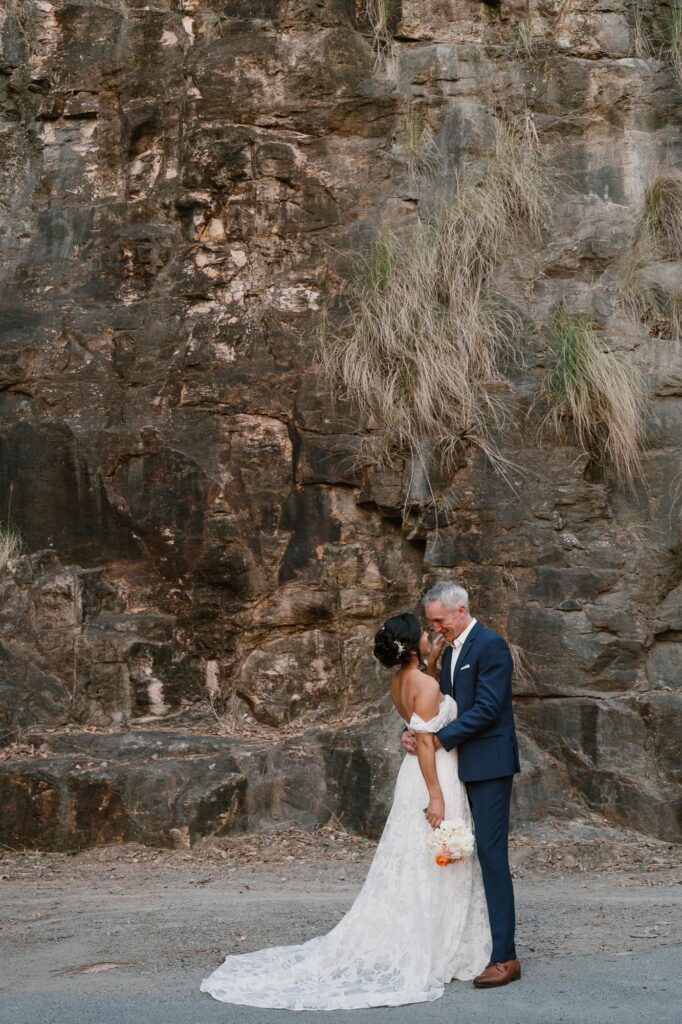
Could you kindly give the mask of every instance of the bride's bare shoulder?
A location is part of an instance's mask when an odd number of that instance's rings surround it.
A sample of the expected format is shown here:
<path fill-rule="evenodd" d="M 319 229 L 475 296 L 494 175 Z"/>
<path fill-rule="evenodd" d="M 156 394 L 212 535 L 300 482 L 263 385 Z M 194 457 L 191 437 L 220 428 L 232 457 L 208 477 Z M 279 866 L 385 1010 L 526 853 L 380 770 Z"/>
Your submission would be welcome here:
<path fill-rule="evenodd" d="M 432 718 L 438 711 L 442 697 L 438 682 L 431 676 L 416 668 L 410 672 L 407 681 L 407 692 L 406 696 L 412 712 L 416 712 L 418 716 L 426 720 Z"/>

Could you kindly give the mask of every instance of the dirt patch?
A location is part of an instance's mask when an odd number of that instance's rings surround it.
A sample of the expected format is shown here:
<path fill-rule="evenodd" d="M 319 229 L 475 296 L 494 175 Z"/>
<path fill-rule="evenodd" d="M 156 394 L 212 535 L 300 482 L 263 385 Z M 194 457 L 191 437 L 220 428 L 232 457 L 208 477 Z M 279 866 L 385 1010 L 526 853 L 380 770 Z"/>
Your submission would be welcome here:
<path fill-rule="evenodd" d="M 338 874 L 338 864 L 359 869 L 347 877 L 362 879 L 377 843 L 334 824 L 309 831 L 291 828 L 205 839 L 189 849 L 164 850 L 132 844 L 118 844 L 63 853 L 2 849 L 0 853 L 0 881 L 50 879 L 69 888 L 106 873 L 120 877 L 133 876 L 139 884 L 159 878 L 159 872 L 206 872 L 217 874 L 247 867 L 266 876 L 303 873 L 307 877 L 325 879 L 330 872 Z M 682 847 L 629 831 L 617 830 L 593 819 L 544 823 L 529 833 L 511 835 L 510 856 L 514 878 L 546 880 L 552 877 L 580 875 L 612 879 L 615 884 L 673 884 L 682 881 Z"/>

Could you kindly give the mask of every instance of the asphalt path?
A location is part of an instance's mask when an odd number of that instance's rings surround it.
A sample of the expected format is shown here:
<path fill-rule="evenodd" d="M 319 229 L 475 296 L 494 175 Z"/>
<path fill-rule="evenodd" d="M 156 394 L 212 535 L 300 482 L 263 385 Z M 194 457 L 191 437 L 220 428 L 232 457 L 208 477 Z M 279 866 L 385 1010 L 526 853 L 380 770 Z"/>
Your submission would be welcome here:
<path fill-rule="evenodd" d="M 55 979 L 49 989 L 32 989 L 31 979 L 26 977 L 24 992 L 3 997 L 0 1007 L 1 1024 L 219 1024 L 280 1024 L 285 1020 L 331 1024 L 425 1024 L 464 1021 L 474 1024 L 659 1024 L 679 1024 L 682 1019 L 681 947 L 675 946 L 621 956 L 591 955 L 525 959 L 523 980 L 495 991 L 477 991 L 469 984 L 455 983 L 448 986 L 443 997 L 435 1002 L 396 1008 L 359 1011 L 297 1012 L 258 1009 L 218 1003 L 197 991 L 199 976 L 181 962 L 173 972 L 115 972 Z"/>
<path fill-rule="evenodd" d="M 358 1011 L 292 1012 L 222 1004 L 199 992 L 200 980 L 221 962 L 225 952 L 300 941 L 330 929 L 350 905 L 365 873 L 366 865 L 324 866 L 316 876 L 306 865 L 282 878 L 254 869 L 227 876 L 221 869 L 181 864 L 154 875 L 140 873 L 142 865 L 127 865 L 120 878 L 84 877 L 75 862 L 55 878 L 5 880 L 0 891 L 0 1024 L 272 1024 L 290 1021 L 326 1024 L 428 1024 L 432 1022 L 496 1024 L 682 1024 L 682 886 L 666 881 L 658 886 L 620 878 L 578 876 L 520 880 L 517 889 L 523 979 L 497 991 L 477 991 L 469 982 L 449 984 L 442 998 L 432 1003 Z"/>

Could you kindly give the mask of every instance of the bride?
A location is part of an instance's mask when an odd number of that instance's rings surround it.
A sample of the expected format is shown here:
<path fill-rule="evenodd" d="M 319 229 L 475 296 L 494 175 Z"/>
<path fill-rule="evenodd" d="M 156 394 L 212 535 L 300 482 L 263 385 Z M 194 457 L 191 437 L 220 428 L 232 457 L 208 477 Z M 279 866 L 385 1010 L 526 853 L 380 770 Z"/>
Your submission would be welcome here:
<path fill-rule="evenodd" d="M 479 863 L 475 855 L 462 862 L 438 867 L 426 844 L 427 833 L 444 819 L 461 819 L 472 826 L 465 789 L 458 777 L 456 748 L 449 752 L 435 748 L 433 734 L 457 716 L 455 700 L 442 695 L 435 679 L 421 671 L 419 663 L 429 655 L 429 640 L 415 615 L 401 614 L 388 619 L 376 634 L 374 653 L 383 665 L 397 668 L 390 683 L 393 702 L 404 722 L 417 734 L 417 757 L 406 754 L 397 777 L 392 807 L 363 887 L 349 911 L 331 931 L 299 945 L 273 947 L 229 957 L 201 985 L 201 990 L 224 1002 L 290 1010 L 326 1010 L 392 1006 L 440 998 L 448 981 L 473 979 L 490 962 L 491 938 Z"/>

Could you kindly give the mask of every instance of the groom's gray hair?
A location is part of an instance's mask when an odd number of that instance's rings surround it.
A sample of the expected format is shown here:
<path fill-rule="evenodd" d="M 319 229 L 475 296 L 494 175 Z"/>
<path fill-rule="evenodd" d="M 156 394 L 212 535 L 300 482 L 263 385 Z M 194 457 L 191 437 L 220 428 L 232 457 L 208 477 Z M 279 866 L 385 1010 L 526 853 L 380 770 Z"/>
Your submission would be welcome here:
<path fill-rule="evenodd" d="M 434 584 L 425 594 L 422 599 L 422 604 L 425 609 L 430 604 L 436 602 L 441 602 L 444 606 L 453 610 L 463 605 L 468 611 L 469 607 L 469 598 L 467 590 L 457 583 L 444 581 Z"/>

